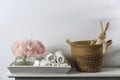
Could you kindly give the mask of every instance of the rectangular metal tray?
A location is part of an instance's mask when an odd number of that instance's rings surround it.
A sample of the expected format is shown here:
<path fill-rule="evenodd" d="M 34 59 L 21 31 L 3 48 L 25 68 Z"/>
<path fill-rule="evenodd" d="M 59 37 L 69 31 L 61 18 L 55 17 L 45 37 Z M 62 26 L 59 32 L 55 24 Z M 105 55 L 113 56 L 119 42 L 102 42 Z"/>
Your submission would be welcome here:
<path fill-rule="evenodd" d="M 43 67 L 39 66 L 13 66 L 13 62 L 12 65 L 11 63 L 9 67 L 8 65 L 8 70 L 12 73 L 67 73 L 71 70 L 71 66 L 61 67 L 55 66 L 57 67 L 51 67 L 47 66 Z"/>

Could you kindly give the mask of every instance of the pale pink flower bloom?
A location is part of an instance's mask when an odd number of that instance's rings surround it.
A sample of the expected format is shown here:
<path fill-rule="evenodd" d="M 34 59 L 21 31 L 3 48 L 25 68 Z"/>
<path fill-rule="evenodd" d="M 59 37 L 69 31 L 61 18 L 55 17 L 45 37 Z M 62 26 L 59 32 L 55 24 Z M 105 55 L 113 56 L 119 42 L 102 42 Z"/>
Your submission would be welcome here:
<path fill-rule="evenodd" d="M 28 55 L 29 56 L 33 55 L 35 50 L 34 49 L 34 44 L 32 39 L 27 40 L 23 41 L 22 47 L 24 52 L 24 54 Z"/>
<path fill-rule="evenodd" d="M 12 46 L 11 50 L 12 48 L 12 53 L 17 57 L 24 57 L 25 55 L 22 48 L 22 42 L 16 41 Z"/>
<path fill-rule="evenodd" d="M 45 52 L 45 48 L 43 44 L 38 40 L 34 40 L 33 44 L 34 42 L 34 46 L 35 54 L 39 54 L 37 55 L 42 54 Z"/>

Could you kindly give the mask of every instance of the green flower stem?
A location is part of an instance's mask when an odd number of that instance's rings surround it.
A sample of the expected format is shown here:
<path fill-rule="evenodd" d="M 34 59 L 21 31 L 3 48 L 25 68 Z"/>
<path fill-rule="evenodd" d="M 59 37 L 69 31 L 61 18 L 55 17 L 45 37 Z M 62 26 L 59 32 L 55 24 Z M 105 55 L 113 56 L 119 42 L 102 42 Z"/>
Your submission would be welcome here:
<path fill-rule="evenodd" d="M 18 59 L 16 56 L 15 61 Z"/>
<path fill-rule="evenodd" d="M 16 63 L 18 58 L 16 56 L 14 63 L 15 64 Z"/>
<path fill-rule="evenodd" d="M 24 56 L 23 61 L 25 66 L 27 64 L 27 60 L 26 62 L 27 56 Z"/>

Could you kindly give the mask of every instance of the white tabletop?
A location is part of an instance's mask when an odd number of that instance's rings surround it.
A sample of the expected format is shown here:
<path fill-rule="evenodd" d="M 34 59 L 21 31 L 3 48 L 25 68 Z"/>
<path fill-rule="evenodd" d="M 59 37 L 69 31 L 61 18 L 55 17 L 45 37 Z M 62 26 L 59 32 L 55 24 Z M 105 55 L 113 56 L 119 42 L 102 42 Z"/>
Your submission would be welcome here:
<path fill-rule="evenodd" d="M 42 74 L 44 73 L 40 73 L 38 74 L 39 73 L 35 74 L 31 74 L 33 73 L 26 74 L 22 73 L 12 74 L 8 72 L 7 74 L 9 78 L 22 77 L 44 77 L 42 78 L 47 77 L 120 77 L 120 68 L 103 68 L 101 72 L 92 73 L 80 72 L 79 72 L 74 69 L 70 71 L 72 72 L 66 73 L 51 73 L 47 74 L 47 73 Z"/>

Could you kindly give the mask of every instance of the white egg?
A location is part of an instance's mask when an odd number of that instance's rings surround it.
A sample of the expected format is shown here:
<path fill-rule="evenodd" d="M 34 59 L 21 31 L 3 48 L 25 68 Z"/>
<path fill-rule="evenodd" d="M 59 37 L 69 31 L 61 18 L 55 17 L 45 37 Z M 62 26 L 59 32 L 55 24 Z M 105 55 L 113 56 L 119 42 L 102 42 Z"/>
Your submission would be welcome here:
<path fill-rule="evenodd" d="M 49 66 L 50 64 L 47 60 L 43 59 L 40 61 L 40 66 Z"/>
<path fill-rule="evenodd" d="M 34 66 L 39 66 L 40 65 L 40 61 L 38 60 L 36 60 L 33 65 Z"/>

